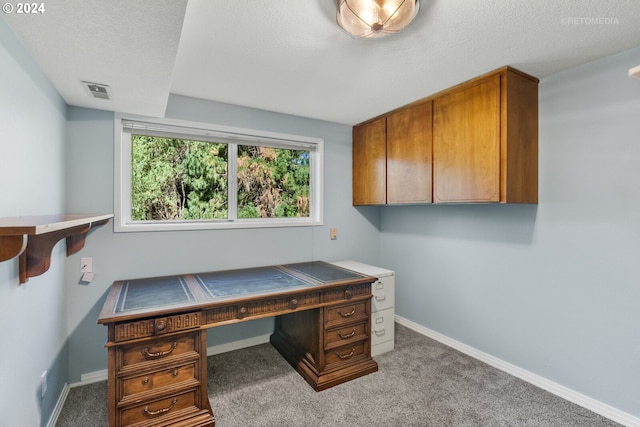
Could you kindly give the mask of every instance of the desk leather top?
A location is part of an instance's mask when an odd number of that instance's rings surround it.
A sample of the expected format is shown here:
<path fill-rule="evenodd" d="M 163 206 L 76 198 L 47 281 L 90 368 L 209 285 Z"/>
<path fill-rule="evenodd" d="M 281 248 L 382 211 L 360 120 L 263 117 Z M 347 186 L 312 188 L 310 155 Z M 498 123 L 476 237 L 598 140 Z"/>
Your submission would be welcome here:
<path fill-rule="evenodd" d="M 302 263 L 200 273 L 172 276 L 123 280 L 115 282 L 111 289 L 117 302 L 109 309 L 105 306 L 100 316 L 99 324 L 111 317 L 179 306 L 189 307 L 201 304 L 214 303 L 300 290 L 321 286 L 360 281 L 368 276 L 321 261 Z"/>

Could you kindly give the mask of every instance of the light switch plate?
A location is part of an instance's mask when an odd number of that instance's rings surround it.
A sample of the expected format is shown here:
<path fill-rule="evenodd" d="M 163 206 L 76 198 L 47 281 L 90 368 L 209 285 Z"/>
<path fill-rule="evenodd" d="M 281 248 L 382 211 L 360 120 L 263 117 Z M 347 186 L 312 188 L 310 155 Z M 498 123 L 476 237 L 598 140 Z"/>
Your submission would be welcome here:
<path fill-rule="evenodd" d="M 81 265 L 80 272 L 83 273 L 89 273 L 93 272 L 92 267 L 92 258 L 90 257 L 85 257 L 81 258 Z"/>

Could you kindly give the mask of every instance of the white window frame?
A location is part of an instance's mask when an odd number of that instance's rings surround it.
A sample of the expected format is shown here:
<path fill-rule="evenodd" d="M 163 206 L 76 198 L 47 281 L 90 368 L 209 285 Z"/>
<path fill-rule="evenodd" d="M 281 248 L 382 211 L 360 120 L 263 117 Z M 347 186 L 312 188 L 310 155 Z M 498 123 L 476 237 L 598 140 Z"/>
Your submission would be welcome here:
<path fill-rule="evenodd" d="M 232 127 L 173 119 L 158 119 L 115 113 L 114 118 L 114 232 L 164 231 L 274 227 L 315 226 L 323 224 L 323 172 L 324 140 L 319 138 Z M 124 128 L 144 129 L 145 134 L 217 142 L 223 142 L 231 145 L 254 145 L 293 149 L 304 149 L 310 151 L 310 216 L 303 218 L 237 218 L 237 171 L 236 150 L 229 148 L 229 170 L 228 219 L 205 220 L 179 220 L 135 221 L 131 219 L 131 133 Z"/>

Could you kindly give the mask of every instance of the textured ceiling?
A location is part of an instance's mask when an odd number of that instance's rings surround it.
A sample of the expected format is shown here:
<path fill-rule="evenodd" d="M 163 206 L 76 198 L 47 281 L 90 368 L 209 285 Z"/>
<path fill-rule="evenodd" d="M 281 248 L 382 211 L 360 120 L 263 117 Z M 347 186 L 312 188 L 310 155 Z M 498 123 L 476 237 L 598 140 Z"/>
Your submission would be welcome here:
<path fill-rule="evenodd" d="M 335 23 L 335 0 L 194 0 L 184 1 L 136 0 L 58 0 L 47 4 L 47 12 L 39 17 L 2 14 L 65 99 L 71 105 L 156 116 L 163 115 L 169 93 L 172 93 L 348 124 L 354 124 L 507 64 L 540 78 L 633 47 L 640 46 L 640 0 L 422 0 L 419 15 L 405 32 L 384 39 L 366 40 L 349 38 Z M 114 101 L 92 100 L 80 83 L 83 79 L 110 85 Z M 621 78 L 627 78 L 627 70 L 621 70 Z"/>
<path fill-rule="evenodd" d="M 187 0 L 146 0 L 142 1 L 102 0 L 55 0 L 50 2 L 44 2 L 45 12 L 41 14 L 2 14 L 22 43 L 35 59 L 66 102 L 71 105 L 152 116 L 164 116 L 172 81 L 172 77 Z M 82 81 L 106 84 L 110 87 L 112 101 L 91 98 Z"/>

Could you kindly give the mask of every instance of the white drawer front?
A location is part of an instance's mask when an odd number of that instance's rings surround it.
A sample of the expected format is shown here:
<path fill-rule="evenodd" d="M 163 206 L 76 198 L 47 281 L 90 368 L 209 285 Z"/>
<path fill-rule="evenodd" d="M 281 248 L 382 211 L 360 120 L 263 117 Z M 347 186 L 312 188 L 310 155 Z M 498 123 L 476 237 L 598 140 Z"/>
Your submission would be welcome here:
<path fill-rule="evenodd" d="M 388 309 L 377 312 L 371 314 L 371 334 L 372 338 L 371 343 L 372 346 L 383 342 L 389 341 L 394 339 L 394 309 Z"/>
<path fill-rule="evenodd" d="M 373 295 L 372 302 L 372 313 L 394 307 L 395 293 L 395 287 L 394 276 L 390 276 L 388 277 L 382 277 L 372 283 L 372 291 Z"/>

